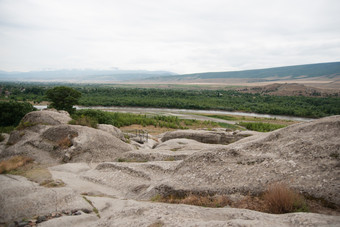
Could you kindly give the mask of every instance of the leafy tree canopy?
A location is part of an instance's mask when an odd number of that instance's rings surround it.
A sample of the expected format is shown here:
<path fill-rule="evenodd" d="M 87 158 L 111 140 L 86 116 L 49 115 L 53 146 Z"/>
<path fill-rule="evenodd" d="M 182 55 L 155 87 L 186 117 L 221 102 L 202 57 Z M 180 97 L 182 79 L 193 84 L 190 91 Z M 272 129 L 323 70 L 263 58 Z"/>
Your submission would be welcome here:
<path fill-rule="evenodd" d="M 80 92 L 72 88 L 63 86 L 58 86 L 60 87 L 55 87 L 51 89 L 50 89 L 46 92 L 46 96 L 49 100 L 53 101 L 52 102 L 49 107 L 56 108 L 54 109 L 69 111 L 67 112 L 72 113 L 76 110 L 72 106 L 78 104 L 78 101 L 81 96 Z"/>
<path fill-rule="evenodd" d="M 0 126 L 17 126 L 21 120 L 25 115 L 26 114 L 34 110 L 36 110 L 30 103 L 24 102 L 20 102 L 22 103 L 16 102 L 11 101 L 9 102 L 0 102 Z"/>

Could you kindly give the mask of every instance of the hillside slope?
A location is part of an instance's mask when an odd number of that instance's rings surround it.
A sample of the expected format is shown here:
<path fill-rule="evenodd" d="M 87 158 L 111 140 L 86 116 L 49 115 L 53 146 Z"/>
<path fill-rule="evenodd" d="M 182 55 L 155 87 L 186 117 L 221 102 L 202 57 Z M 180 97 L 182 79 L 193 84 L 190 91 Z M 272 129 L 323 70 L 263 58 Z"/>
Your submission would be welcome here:
<path fill-rule="evenodd" d="M 323 63 L 302 65 L 290 66 L 261 69 L 247 70 L 240 71 L 218 72 L 195 73 L 191 74 L 186 74 L 175 76 L 169 76 L 163 78 L 174 78 L 178 77 L 182 78 L 193 77 L 202 79 L 219 78 L 256 78 L 279 77 L 288 77 L 293 78 L 310 77 L 327 76 L 331 78 L 335 76 L 340 75 L 340 62 L 335 62 L 331 63 Z"/>

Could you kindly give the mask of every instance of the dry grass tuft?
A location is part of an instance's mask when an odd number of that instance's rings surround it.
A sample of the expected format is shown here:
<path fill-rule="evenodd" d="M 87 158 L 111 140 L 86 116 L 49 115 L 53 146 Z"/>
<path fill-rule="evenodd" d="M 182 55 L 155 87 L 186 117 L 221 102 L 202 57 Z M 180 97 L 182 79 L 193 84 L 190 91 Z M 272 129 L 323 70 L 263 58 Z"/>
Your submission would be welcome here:
<path fill-rule="evenodd" d="M 248 209 L 257 211 L 262 212 L 267 212 L 268 209 L 266 204 L 263 200 L 258 197 L 247 195 L 242 199 L 232 204 L 232 208 L 233 207 L 241 209 Z"/>
<path fill-rule="evenodd" d="M 58 146 L 63 149 L 66 149 L 72 146 L 73 144 L 71 140 L 67 137 L 63 138 L 57 141 Z"/>
<path fill-rule="evenodd" d="M 303 197 L 299 194 L 293 190 L 289 188 L 286 184 L 282 183 L 275 183 L 271 185 L 270 185 L 267 190 L 263 195 L 263 199 L 268 209 L 268 212 L 278 214 L 303 211 L 308 211 L 308 209 L 305 201 Z"/>
<path fill-rule="evenodd" d="M 28 157 L 22 156 L 14 156 L 7 160 L 5 160 L 0 162 L 0 174 L 4 173 L 8 173 L 8 172 L 16 169 L 29 163 L 33 161 L 33 159 Z"/>
<path fill-rule="evenodd" d="M 163 222 L 159 220 L 160 221 L 157 221 L 149 225 L 148 227 L 160 227 L 164 226 L 164 222 Z"/>
<path fill-rule="evenodd" d="M 229 206 L 235 208 L 248 209 L 257 211 L 262 212 L 280 214 L 294 212 L 308 212 L 309 208 L 305 199 L 303 196 L 291 189 L 284 183 L 274 183 L 276 184 L 271 184 L 262 196 L 252 196 L 248 195 L 243 197 L 243 199 L 237 201 L 233 201 L 229 199 L 226 195 L 209 195 L 208 193 L 198 194 L 187 193 L 177 194 L 176 193 L 165 197 L 158 195 L 154 196 L 151 200 L 156 202 L 160 202 L 192 205 L 199 206 L 216 208 Z"/>
<path fill-rule="evenodd" d="M 159 195 L 153 198 L 152 201 L 163 202 L 179 204 L 183 204 L 199 206 L 208 207 L 215 207 L 213 208 L 224 207 L 230 205 L 231 205 L 231 201 L 226 196 L 218 195 L 213 196 L 207 195 L 198 195 L 190 194 L 184 197 L 179 197 L 175 195 L 171 195 L 167 197 L 162 197 Z"/>

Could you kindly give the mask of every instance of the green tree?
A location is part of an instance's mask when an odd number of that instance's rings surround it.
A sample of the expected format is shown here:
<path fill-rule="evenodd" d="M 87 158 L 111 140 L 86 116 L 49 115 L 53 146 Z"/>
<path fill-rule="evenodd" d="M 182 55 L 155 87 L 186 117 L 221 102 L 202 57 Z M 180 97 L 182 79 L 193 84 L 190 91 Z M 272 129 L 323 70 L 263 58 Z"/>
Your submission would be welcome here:
<path fill-rule="evenodd" d="M 50 100 L 52 101 L 52 102 L 49 107 L 56 108 L 54 109 L 69 111 L 67 112 L 72 113 L 76 110 L 72 106 L 78 104 L 78 101 L 81 96 L 81 93 L 75 89 L 63 86 L 58 86 L 60 87 L 54 87 L 53 89 L 49 89 L 46 93 L 46 97 Z"/>
<path fill-rule="evenodd" d="M 8 126 L 17 126 L 22 118 L 28 113 L 32 111 L 36 110 L 30 103 L 24 102 L 22 103 L 10 101 L 11 102 L 0 102 L 0 125 L 1 127 Z"/>

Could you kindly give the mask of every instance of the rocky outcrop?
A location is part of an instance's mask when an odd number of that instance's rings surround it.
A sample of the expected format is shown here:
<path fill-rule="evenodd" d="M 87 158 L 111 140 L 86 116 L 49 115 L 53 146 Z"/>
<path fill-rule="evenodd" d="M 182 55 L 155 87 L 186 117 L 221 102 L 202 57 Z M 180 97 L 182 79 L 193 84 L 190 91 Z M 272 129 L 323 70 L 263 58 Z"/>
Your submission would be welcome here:
<path fill-rule="evenodd" d="M 193 130 L 178 130 L 180 131 L 175 131 L 167 132 L 162 136 L 161 141 L 164 142 L 168 140 L 180 138 L 183 138 L 195 140 L 202 143 L 217 144 L 229 144 L 248 136 L 252 135 L 252 133 L 240 133 L 236 132 L 218 131 Z"/>
<path fill-rule="evenodd" d="M 66 124 L 70 118 L 64 111 L 60 112 L 50 111 L 36 111 L 28 114 L 23 118 L 22 122 L 30 122 L 30 124 L 23 123 L 24 126 L 20 129 L 12 132 L 7 142 L 8 146 L 0 153 L 0 157 L 4 157 L 16 155 L 25 155 L 33 158 L 41 163 L 50 163 L 63 161 L 66 162 L 91 162 L 112 161 L 118 156 L 125 152 L 132 150 L 133 147 L 114 135 L 121 137 L 121 132 L 113 127 L 104 126 L 106 130 L 100 130 L 82 126 Z"/>
<path fill-rule="evenodd" d="M 314 121 L 293 125 L 273 132 L 245 139 L 229 145 L 224 148 L 206 149 L 189 157 L 179 164 L 173 175 L 174 185 L 183 185 L 182 189 L 187 189 L 214 190 L 220 193 L 230 194 L 237 193 L 248 194 L 246 193 L 256 194 L 262 192 L 268 184 L 275 182 L 282 181 L 301 192 L 316 198 L 321 198 L 335 204 L 340 205 L 339 190 L 340 181 L 338 177 L 340 172 L 340 116 L 334 116 Z"/>
<path fill-rule="evenodd" d="M 21 177 L 10 175 L 0 175 L 0 223 L 41 215 L 48 218 L 38 226 L 182 226 L 190 225 L 203 226 L 336 226 L 340 220 L 339 216 L 335 216 L 307 213 L 295 213 L 280 215 L 267 214 L 243 209 L 223 208 L 216 209 L 175 204 L 154 203 L 145 201 L 160 195 L 209 194 L 222 194 L 234 201 L 239 201 L 247 195 L 259 195 L 273 182 L 284 182 L 290 187 L 312 198 L 317 198 L 334 207 L 340 207 L 339 193 L 340 153 L 340 115 L 290 126 L 268 133 L 257 133 L 253 136 L 245 137 L 242 132 L 206 131 L 185 130 L 164 134 L 160 143 L 156 138 L 147 143 L 140 144 L 139 149 L 132 150 L 131 146 L 112 135 L 114 128 L 105 125 L 101 130 L 76 125 L 58 124 L 33 124 L 12 133 L 9 139 L 13 145 L 3 145 L 5 148 L 0 157 L 7 157 L 16 154 L 24 154 L 34 157 L 36 161 L 44 163 L 55 161 L 55 166 L 48 168 L 53 179 L 60 179 L 66 186 L 59 188 L 44 188 Z M 228 145 L 222 144 L 229 142 L 229 136 L 237 136 L 242 139 Z M 50 218 L 64 210 L 71 214 L 55 218 Z M 83 213 L 88 209 L 98 210 L 101 219 L 93 212 Z M 87 203 L 79 195 L 83 195 L 91 202 Z M 70 163 L 60 165 L 60 159 Z"/>

